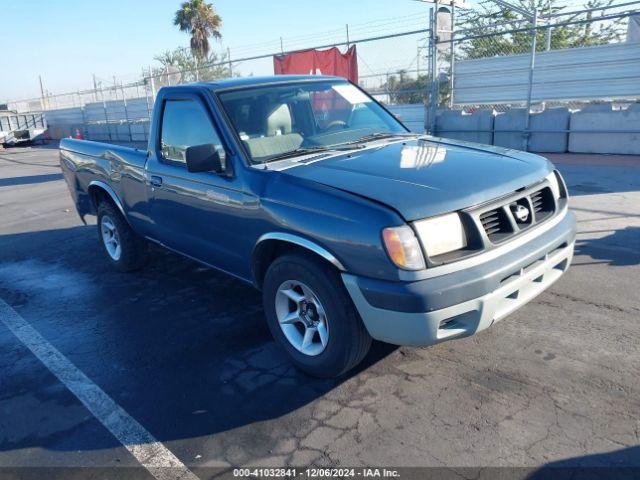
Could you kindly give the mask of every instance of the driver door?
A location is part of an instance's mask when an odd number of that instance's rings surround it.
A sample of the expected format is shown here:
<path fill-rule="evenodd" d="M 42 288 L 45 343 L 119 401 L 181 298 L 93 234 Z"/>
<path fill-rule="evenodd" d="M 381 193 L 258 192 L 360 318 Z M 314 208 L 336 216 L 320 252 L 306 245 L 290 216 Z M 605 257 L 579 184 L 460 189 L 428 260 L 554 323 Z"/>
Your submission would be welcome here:
<path fill-rule="evenodd" d="M 241 236 L 246 227 L 238 224 L 247 199 L 243 192 L 240 180 L 233 172 L 231 159 L 227 156 L 217 128 L 205 102 L 197 95 L 181 95 L 175 96 L 168 95 L 163 100 L 160 124 L 160 148 L 151 156 L 147 165 L 147 174 L 149 185 L 150 214 L 153 226 L 153 237 L 169 248 L 229 272 L 240 274 L 237 266 L 243 264 L 241 253 L 243 242 Z M 185 154 L 187 147 L 214 143 L 223 158 L 223 172 L 202 172 L 192 173 L 187 170 Z"/>

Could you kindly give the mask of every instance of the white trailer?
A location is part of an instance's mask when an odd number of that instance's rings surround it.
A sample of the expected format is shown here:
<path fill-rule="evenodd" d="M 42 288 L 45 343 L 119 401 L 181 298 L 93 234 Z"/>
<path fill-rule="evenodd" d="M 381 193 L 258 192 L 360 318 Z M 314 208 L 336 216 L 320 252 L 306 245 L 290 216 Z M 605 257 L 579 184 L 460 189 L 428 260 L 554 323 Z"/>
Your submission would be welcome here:
<path fill-rule="evenodd" d="M 43 113 L 26 113 L 20 114 L 8 111 L 0 111 L 0 145 L 10 146 L 29 142 L 44 141 L 47 125 Z"/>

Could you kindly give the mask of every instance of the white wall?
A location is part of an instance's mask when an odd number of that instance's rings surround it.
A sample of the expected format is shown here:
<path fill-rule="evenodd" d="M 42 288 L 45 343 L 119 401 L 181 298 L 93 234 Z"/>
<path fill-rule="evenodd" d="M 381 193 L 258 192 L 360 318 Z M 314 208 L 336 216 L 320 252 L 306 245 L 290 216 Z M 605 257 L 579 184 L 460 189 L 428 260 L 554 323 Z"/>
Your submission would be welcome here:
<path fill-rule="evenodd" d="M 626 43 L 540 52 L 536 54 L 532 96 L 533 100 L 597 99 L 602 98 L 640 98 L 640 42 L 637 43 Z M 457 61 L 455 65 L 454 86 L 454 104 L 487 104 L 526 101 L 528 92 L 530 54 L 525 54 Z"/>

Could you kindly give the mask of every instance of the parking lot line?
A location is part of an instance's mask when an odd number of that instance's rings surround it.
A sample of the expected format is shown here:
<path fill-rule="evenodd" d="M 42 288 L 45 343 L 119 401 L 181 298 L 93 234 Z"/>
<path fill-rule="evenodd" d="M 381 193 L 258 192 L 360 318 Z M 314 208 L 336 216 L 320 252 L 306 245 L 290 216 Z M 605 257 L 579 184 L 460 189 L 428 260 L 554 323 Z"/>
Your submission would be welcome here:
<path fill-rule="evenodd" d="M 144 467 L 156 478 L 160 480 L 180 479 L 185 480 L 194 480 L 198 478 L 169 450 L 123 409 L 110 397 L 43 337 L 7 303 L 0 299 L 0 320 L 84 405 L 136 459 Z"/>

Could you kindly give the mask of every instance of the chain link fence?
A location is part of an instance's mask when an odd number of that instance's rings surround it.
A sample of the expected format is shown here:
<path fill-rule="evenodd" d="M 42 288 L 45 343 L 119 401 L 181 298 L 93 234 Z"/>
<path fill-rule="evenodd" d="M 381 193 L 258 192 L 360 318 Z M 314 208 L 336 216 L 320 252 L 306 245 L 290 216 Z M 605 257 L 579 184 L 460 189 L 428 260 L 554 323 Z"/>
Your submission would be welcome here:
<path fill-rule="evenodd" d="M 455 5 L 443 7 L 444 12 L 455 20 L 455 27 L 450 30 L 440 25 L 441 14 L 432 19 L 432 36 L 429 49 L 434 52 L 435 74 L 431 79 L 428 107 L 427 130 L 438 135 L 539 152 L 640 153 L 640 104 L 640 38 L 638 34 L 639 2 L 614 3 L 595 0 L 578 9 L 553 1 L 512 4 L 504 2 L 481 2 L 473 9 L 456 12 Z"/>
<path fill-rule="evenodd" d="M 480 103 L 466 103 L 463 88 L 473 88 L 477 94 L 490 83 L 486 82 L 481 86 L 460 85 L 457 98 L 440 98 L 440 106 L 469 109 L 492 108 L 499 112 L 515 107 L 526 107 L 528 100 L 529 84 L 533 82 L 535 87 L 535 72 L 542 67 L 536 64 L 536 57 L 543 59 L 549 55 L 545 52 L 572 51 L 591 47 L 626 43 L 630 16 L 638 14 L 638 10 L 620 11 L 609 11 L 604 7 L 595 11 L 590 9 L 544 16 L 535 11 L 530 14 L 538 18 L 520 18 L 501 23 L 491 21 L 496 15 L 496 9 L 490 10 L 482 17 L 464 12 L 460 20 L 462 24 L 453 36 L 454 41 L 447 44 L 446 57 L 439 72 L 449 80 L 455 72 L 451 72 L 450 65 L 481 64 L 489 60 L 498 67 L 492 74 L 498 76 L 513 74 L 508 70 L 515 62 L 521 71 L 525 67 L 527 75 L 518 87 L 525 87 L 526 96 L 521 88 L 512 93 L 508 90 L 514 87 L 513 81 L 495 82 L 500 91 L 501 101 Z M 595 102 L 621 100 L 625 104 L 636 100 L 640 94 L 636 89 L 619 97 L 601 98 L 600 92 L 592 91 L 584 84 L 571 86 L 572 90 L 564 92 L 567 98 L 553 98 L 562 96 L 562 92 L 548 94 L 547 98 L 533 98 L 531 109 L 535 111 L 549 105 L 576 108 Z M 578 70 L 597 64 L 599 59 L 605 64 L 609 59 L 586 55 L 581 59 L 573 62 L 572 67 Z M 629 67 L 630 72 L 637 80 L 637 72 Z M 475 96 L 489 99 L 489 94 Z"/>
<path fill-rule="evenodd" d="M 158 65 L 146 67 L 130 81 L 95 79 L 90 89 L 9 102 L 7 107 L 18 112 L 46 112 L 51 138 L 59 138 L 81 132 L 85 138 L 104 141 L 143 141 L 147 138 L 155 93 L 163 86 L 233 77 L 269 74 L 273 73 L 273 56 L 303 49 L 357 46 L 360 85 L 385 104 L 414 130 L 493 143 L 500 123 L 511 114 L 517 117 L 515 124 L 503 128 L 513 137 L 510 146 L 529 149 L 532 119 L 537 113 L 563 108 L 570 113 L 603 104 L 614 110 L 626 110 L 640 99 L 640 38 L 636 38 L 640 1 L 614 3 L 610 0 L 591 0 L 580 8 L 553 0 L 531 5 L 533 10 L 487 0 L 467 9 L 448 4 L 436 4 L 423 15 L 405 16 L 317 33 L 224 49 L 200 64 L 195 63 L 187 49 L 166 52 L 156 57 Z M 439 125 L 439 118 L 458 118 L 458 124 L 477 114 L 474 126 Z M 474 135 L 457 135 L 472 128 Z M 479 120 L 484 115 L 495 120 Z"/>

